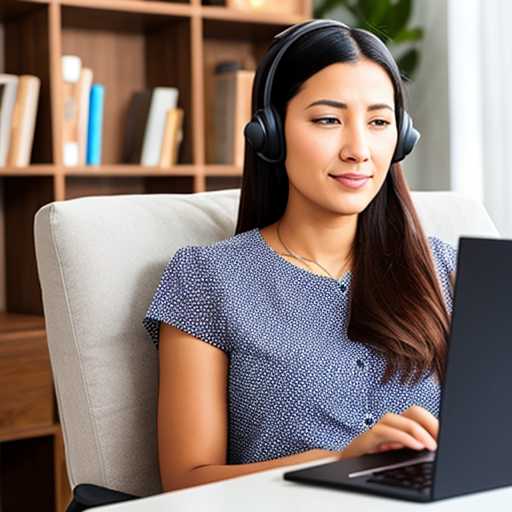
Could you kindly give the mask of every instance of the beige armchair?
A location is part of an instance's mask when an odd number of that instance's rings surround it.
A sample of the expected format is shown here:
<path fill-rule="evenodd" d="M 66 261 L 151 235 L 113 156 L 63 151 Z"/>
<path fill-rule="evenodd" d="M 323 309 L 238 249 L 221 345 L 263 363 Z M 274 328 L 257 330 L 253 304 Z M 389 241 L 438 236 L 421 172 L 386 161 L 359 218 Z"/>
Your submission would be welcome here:
<path fill-rule="evenodd" d="M 59 410 L 63 431 L 69 480 L 73 488 L 80 484 L 92 484 L 137 496 L 145 496 L 161 492 L 158 463 L 156 428 L 158 373 L 158 355 L 141 323 L 166 264 L 178 247 L 193 244 L 208 244 L 233 235 L 238 203 L 238 191 L 231 190 L 190 195 L 148 195 L 91 197 L 49 204 L 38 212 L 35 219 L 35 236 L 38 267 L 41 282 L 49 348 Z M 477 202 L 449 192 L 414 193 L 413 197 L 427 234 L 436 235 L 455 245 L 459 235 L 498 236 L 498 232 L 483 207 Z M 82 510 L 96 501 L 92 498 L 85 504 L 75 504 L 68 510 Z"/>

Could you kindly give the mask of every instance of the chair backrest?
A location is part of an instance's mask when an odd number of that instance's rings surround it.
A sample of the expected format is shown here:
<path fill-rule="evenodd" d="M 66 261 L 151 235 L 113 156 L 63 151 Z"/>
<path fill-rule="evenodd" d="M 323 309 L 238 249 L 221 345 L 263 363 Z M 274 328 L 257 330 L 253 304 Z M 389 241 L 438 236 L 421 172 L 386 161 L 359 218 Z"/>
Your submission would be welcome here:
<path fill-rule="evenodd" d="M 190 195 L 142 195 L 91 197 L 49 204 L 38 212 L 35 219 L 36 253 L 41 284 L 50 355 L 65 446 L 70 484 L 91 483 L 142 496 L 158 493 L 161 489 L 158 465 L 156 422 L 158 380 L 158 354 L 141 324 L 167 261 L 180 246 L 195 244 L 208 244 L 233 235 L 238 203 L 238 191 L 231 190 Z M 455 193 L 413 193 L 414 199 L 427 234 L 437 235 L 456 245 L 458 235 L 499 236 L 483 206 Z"/>

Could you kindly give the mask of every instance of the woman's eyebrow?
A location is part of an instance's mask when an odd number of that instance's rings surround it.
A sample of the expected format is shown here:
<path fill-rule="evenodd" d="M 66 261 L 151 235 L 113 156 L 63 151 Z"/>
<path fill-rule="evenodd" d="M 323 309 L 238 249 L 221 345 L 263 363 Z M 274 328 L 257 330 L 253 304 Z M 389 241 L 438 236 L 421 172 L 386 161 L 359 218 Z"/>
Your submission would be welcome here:
<path fill-rule="evenodd" d="M 315 101 L 306 107 L 306 109 L 319 105 L 323 105 L 328 106 L 335 108 L 342 109 L 347 109 L 348 105 L 345 103 L 333 100 L 325 99 L 322 99 Z M 369 112 L 374 111 L 386 109 L 390 110 L 394 112 L 394 108 L 389 105 L 390 104 L 384 103 L 371 104 L 367 109 Z"/>
<path fill-rule="evenodd" d="M 315 101 L 306 107 L 306 109 L 313 107 L 313 106 L 322 105 L 328 106 L 340 109 L 346 109 L 348 108 L 347 104 L 340 102 L 332 100 L 326 99 L 321 99 L 316 101 Z"/>
<path fill-rule="evenodd" d="M 377 104 L 373 104 L 369 106 L 367 110 L 369 111 L 373 111 L 387 109 L 392 111 L 393 112 L 394 112 L 394 108 L 388 104 L 386 103 L 379 103 Z"/>

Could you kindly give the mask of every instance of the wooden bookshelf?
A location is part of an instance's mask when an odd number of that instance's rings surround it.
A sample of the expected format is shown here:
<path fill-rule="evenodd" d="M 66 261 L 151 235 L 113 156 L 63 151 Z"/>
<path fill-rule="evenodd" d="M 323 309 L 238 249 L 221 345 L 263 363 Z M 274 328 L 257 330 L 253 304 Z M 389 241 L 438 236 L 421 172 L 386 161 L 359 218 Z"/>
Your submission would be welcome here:
<path fill-rule="evenodd" d="M 39 316 L 0 313 L 0 508 L 3 512 L 39 510 L 63 510 L 70 499 L 70 491 L 66 475 L 61 431 L 57 420 L 51 372 L 43 318 Z"/>
<path fill-rule="evenodd" d="M 300 14 L 284 15 L 237 11 L 220 6 L 206 6 L 199 0 L 180 1 L 116 0 L 1 0 L 0 18 L 5 30 L 5 72 L 16 74 L 35 74 L 42 79 L 41 93 L 31 165 L 24 169 L 0 168 L 0 178 L 4 180 L 8 284 L 6 292 L 7 309 L 12 312 L 42 314 L 38 284 L 33 261 L 32 218 L 37 209 L 47 202 L 94 194 L 174 192 L 194 192 L 240 184 L 241 168 L 213 165 L 211 148 L 212 134 L 211 111 L 213 103 L 213 70 L 218 62 L 251 56 L 257 62 L 262 58 L 274 34 L 291 24 L 309 19 L 312 11 L 312 0 L 297 0 Z M 122 160 L 126 124 L 130 99 L 135 91 L 158 85 L 178 87 L 180 93 L 179 106 L 185 110 L 184 137 L 178 165 L 168 169 L 123 164 Z M 94 70 L 94 81 L 105 85 L 105 100 L 102 165 L 91 167 L 65 168 L 62 161 L 62 92 L 61 57 L 64 53 L 81 56 L 84 65 Z M 21 254 L 31 256 L 20 263 Z"/>
<path fill-rule="evenodd" d="M 239 186 L 241 173 L 240 167 L 212 164 L 212 138 L 213 72 L 217 63 L 227 60 L 242 60 L 249 55 L 258 63 L 276 33 L 288 26 L 312 18 L 312 0 L 296 0 L 298 8 L 293 15 L 235 11 L 226 7 L 202 5 L 202 0 L 0 0 L 0 22 L 4 28 L 4 73 L 33 74 L 41 78 L 41 93 L 31 163 L 27 168 L 0 167 L 4 196 L 6 283 L 7 313 L 0 314 L 0 366 L 29 360 L 27 383 L 40 378 L 40 396 L 25 388 L 14 377 L 6 384 L 0 382 L 0 393 L 6 392 L 13 400 L 0 403 L 0 507 L 3 512 L 18 510 L 63 511 L 69 497 L 65 474 L 61 436 L 51 388 L 51 376 L 45 346 L 41 299 L 34 253 L 33 216 L 45 203 L 90 195 L 133 193 L 195 192 Z M 151 86 L 174 86 L 180 90 L 179 106 L 185 110 L 184 137 L 178 164 L 168 169 L 124 164 L 122 156 L 129 103 L 134 92 Z M 105 84 L 102 166 L 64 167 L 62 155 L 62 91 L 61 58 L 63 54 L 77 54 L 94 72 L 94 82 Z M 9 425 L 9 418 L 14 419 L 17 402 L 33 420 Z M 19 498 L 22 489 L 36 498 L 21 502 Z"/>

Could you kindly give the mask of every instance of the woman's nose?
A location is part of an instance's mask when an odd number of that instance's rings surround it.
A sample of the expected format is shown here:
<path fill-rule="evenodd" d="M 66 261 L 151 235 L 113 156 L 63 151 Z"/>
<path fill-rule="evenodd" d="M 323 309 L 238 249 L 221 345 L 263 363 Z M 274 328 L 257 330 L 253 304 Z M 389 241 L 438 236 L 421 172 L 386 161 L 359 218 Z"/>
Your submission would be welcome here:
<path fill-rule="evenodd" d="M 353 126 L 346 129 L 343 134 L 339 156 L 341 160 L 351 162 L 363 162 L 369 160 L 370 156 L 370 152 L 365 127 L 361 126 Z"/>

